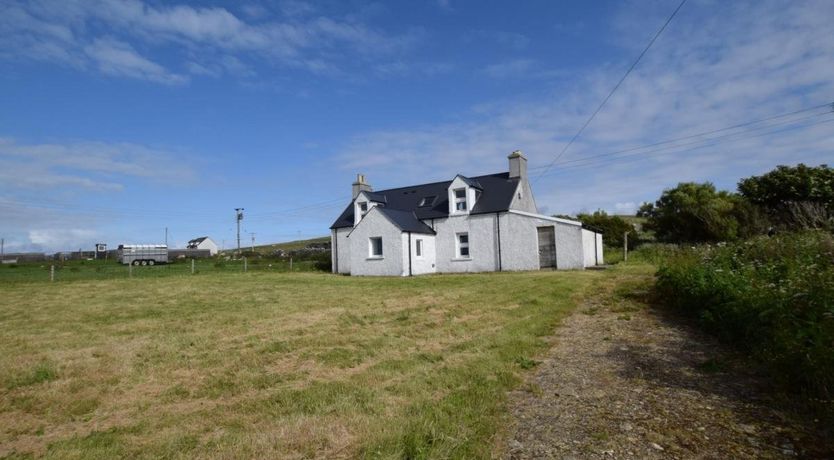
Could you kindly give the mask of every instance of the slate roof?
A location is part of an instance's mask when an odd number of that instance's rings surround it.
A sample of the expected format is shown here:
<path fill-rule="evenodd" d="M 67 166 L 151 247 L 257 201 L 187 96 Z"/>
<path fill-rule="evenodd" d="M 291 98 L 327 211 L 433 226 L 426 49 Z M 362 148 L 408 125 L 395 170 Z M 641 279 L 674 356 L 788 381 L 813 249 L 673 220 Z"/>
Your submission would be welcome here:
<path fill-rule="evenodd" d="M 385 198 L 383 207 L 388 210 L 408 211 L 418 220 L 422 220 L 449 217 L 448 188 L 453 181 L 445 181 L 377 191 L 371 193 Z M 480 197 L 469 215 L 508 211 L 520 178 L 509 178 L 509 172 L 500 173 L 469 178 L 464 178 L 475 182 L 482 192 Z M 352 227 L 354 220 L 353 203 L 351 202 L 332 225 L 330 229 Z M 432 205 L 420 207 L 421 199 L 432 196 L 436 197 Z"/>
<path fill-rule="evenodd" d="M 396 226 L 403 232 L 407 232 L 431 234 L 435 234 L 433 229 L 418 219 L 413 212 L 404 211 L 386 208 L 386 207 L 379 206 L 374 208 L 384 215 Z"/>
<path fill-rule="evenodd" d="M 460 177 L 464 183 L 465 183 L 471 187 L 481 190 L 483 190 L 483 187 L 477 180 L 463 176 L 459 174 L 455 178 Z"/>
<path fill-rule="evenodd" d="M 187 245 L 189 247 L 198 245 L 208 238 L 207 236 L 203 236 L 205 237 L 200 237 L 190 240 Z"/>

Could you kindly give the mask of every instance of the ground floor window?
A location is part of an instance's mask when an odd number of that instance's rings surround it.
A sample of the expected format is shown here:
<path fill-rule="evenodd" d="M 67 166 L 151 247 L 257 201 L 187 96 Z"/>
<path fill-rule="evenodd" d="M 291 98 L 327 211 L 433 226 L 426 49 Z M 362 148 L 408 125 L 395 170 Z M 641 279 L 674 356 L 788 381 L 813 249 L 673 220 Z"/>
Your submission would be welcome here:
<path fill-rule="evenodd" d="M 422 257 L 423 244 L 423 240 L 418 238 L 415 242 L 415 253 L 417 257 Z"/>
<path fill-rule="evenodd" d="M 469 246 L 469 242 L 468 233 L 458 233 L 457 235 L 458 257 L 469 257 L 470 255 Z"/>
<path fill-rule="evenodd" d="M 369 240 L 369 251 L 370 257 L 382 257 L 383 253 L 382 238 L 380 237 L 370 237 Z"/>

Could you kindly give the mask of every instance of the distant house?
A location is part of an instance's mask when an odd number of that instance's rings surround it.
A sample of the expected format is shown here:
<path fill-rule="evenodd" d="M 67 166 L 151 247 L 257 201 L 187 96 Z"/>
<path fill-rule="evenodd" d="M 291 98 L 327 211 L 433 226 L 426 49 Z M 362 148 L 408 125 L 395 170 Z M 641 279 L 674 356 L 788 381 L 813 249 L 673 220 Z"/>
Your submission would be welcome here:
<path fill-rule="evenodd" d="M 190 240 L 185 248 L 190 249 L 196 249 L 209 250 L 211 256 L 216 255 L 219 249 L 215 242 L 208 237 L 204 236 Z"/>
<path fill-rule="evenodd" d="M 374 192 L 361 174 L 353 185 L 353 199 L 331 227 L 333 272 L 354 275 L 382 275 L 405 276 L 429 273 L 502 271 L 548 269 L 580 269 L 602 263 L 602 235 L 586 229 L 577 221 L 552 217 L 539 214 L 527 175 L 527 160 L 518 150 L 509 155 L 509 172 L 473 177 L 457 175 L 451 180 Z"/>

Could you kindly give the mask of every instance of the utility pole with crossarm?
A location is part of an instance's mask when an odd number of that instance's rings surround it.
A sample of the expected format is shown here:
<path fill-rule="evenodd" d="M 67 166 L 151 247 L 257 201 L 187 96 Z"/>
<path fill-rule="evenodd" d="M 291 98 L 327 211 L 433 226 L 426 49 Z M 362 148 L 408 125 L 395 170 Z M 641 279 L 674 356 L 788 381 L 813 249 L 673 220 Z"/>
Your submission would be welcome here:
<path fill-rule="evenodd" d="M 243 219 L 243 212 L 244 208 L 235 208 L 236 213 L 237 231 L 237 257 L 240 257 L 241 252 L 240 241 L 240 224 Z"/>

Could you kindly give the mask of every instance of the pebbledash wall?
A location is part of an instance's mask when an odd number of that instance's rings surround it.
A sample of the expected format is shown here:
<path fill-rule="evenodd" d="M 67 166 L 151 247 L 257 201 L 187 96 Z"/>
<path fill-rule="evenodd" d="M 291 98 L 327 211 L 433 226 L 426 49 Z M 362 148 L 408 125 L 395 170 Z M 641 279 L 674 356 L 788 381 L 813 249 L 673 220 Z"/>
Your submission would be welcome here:
<path fill-rule="evenodd" d="M 380 212 L 371 210 L 363 217 L 361 222 L 352 231 L 347 239 L 350 249 L 350 266 L 352 275 L 373 275 L 378 276 L 389 275 L 409 275 L 404 270 L 404 256 L 408 252 L 403 250 L 402 237 L 403 233 Z M 371 257 L 369 237 L 382 237 L 382 257 Z"/>
<path fill-rule="evenodd" d="M 554 227 L 557 269 L 579 269 L 601 263 L 601 236 L 582 229 L 581 223 L 514 210 L 495 214 L 464 215 L 423 221 L 436 231 L 437 235 L 411 233 L 411 275 L 440 272 L 469 272 L 539 270 L 538 227 Z M 335 245 L 333 252 L 334 271 L 344 274 L 359 275 L 409 275 L 409 247 L 408 232 L 403 233 L 379 212 L 369 212 L 361 224 L 354 229 L 348 228 L 333 230 Z M 456 239 L 458 233 L 469 233 L 470 258 L 457 257 Z M 383 237 L 383 257 L 378 259 L 370 257 L 369 240 L 373 235 Z M 421 257 L 416 256 L 416 239 L 423 240 L 423 252 Z M 497 236 L 500 232 L 501 238 L 500 249 Z M 582 235 L 587 231 L 591 236 Z"/>

